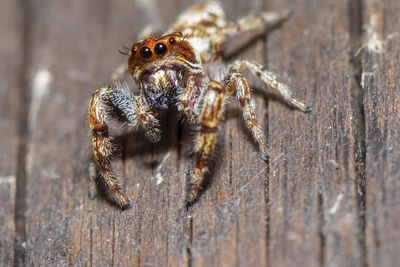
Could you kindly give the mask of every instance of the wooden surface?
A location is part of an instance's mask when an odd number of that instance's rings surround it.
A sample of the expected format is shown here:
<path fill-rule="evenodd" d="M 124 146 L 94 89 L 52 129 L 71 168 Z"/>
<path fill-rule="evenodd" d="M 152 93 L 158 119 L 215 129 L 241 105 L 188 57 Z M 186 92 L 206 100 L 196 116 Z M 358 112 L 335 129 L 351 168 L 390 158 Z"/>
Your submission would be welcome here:
<path fill-rule="evenodd" d="M 122 183 L 133 202 L 133 209 L 123 212 L 111 205 L 106 197 L 88 198 L 89 131 L 86 110 L 91 91 L 109 83 L 109 75 L 125 58 L 116 51 L 123 45 L 132 43 L 141 29 L 150 23 L 162 28 L 173 22 L 177 15 L 190 5 L 189 1 L 100 1 L 88 0 L 54 1 L 45 0 L 19 1 L 3 0 L 0 4 L 0 59 L 0 115 L 0 265 L 106 266 L 395 266 L 400 260 L 400 19 L 400 2 L 396 0 L 345 0 L 222 1 L 229 21 L 264 10 L 294 9 L 295 13 L 291 20 L 245 49 L 237 57 L 253 59 L 265 65 L 291 86 L 296 96 L 313 105 L 313 112 L 308 115 L 292 110 L 273 97 L 269 98 L 255 90 L 258 117 L 262 119 L 271 152 L 268 164 L 261 160 L 256 147 L 240 118 L 239 109 L 234 105 L 227 110 L 209 186 L 198 202 L 188 210 L 183 208 L 187 180 L 193 170 L 189 155 L 192 137 L 190 132 L 180 126 L 173 115 L 164 117 L 163 140 L 157 144 L 150 144 L 140 131 L 120 141 L 126 147 L 118 163 L 125 178 Z M 248 78 L 254 89 L 263 85 L 256 79 Z"/>

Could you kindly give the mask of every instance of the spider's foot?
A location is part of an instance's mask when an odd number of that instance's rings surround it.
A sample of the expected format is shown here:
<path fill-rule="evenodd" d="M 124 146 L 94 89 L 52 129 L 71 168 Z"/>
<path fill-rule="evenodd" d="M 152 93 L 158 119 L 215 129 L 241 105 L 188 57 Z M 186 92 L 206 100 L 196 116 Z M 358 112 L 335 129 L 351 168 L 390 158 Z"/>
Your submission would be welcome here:
<path fill-rule="evenodd" d="M 129 199 L 128 198 L 126 203 L 121 203 L 120 207 L 121 209 L 121 210 L 125 211 L 123 210 L 128 210 L 132 208 L 132 200 Z"/>
<path fill-rule="evenodd" d="M 95 189 L 94 191 L 90 190 L 88 192 L 88 197 L 92 200 L 97 196 L 97 192 Z"/>
<path fill-rule="evenodd" d="M 270 157 L 269 153 L 265 153 L 267 154 L 262 154 L 260 155 L 261 157 L 264 161 L 268 161 Z"/>
<path fill-rule="evenodd" d="M 190 158 L 194 156 L 195 154 L 196 153 L 192 150 L 191 150 L 186 153 L 186 157 Z"/>
<path fill-rule="evenodd" d="M 193 206 L 194 206 L 195 202 L 196 204 L 197 198 L 197 197 L 193 200 L 185 200 L 184 206 L 187 210 Z"/>
<path fill-rule="evenodd" d="M 194 204 L 196 201 L 198 197 L 198 195 L 196 193 L 192 192 L 191 193 L 190 192 L 186 198 L 185 203 L 186 204 L 184 204 L 187 209 L 194 205 Z"/>
<path fill-rule="evenodd" d="M 131 209 L 132 207 L 132 200 L 127 197 L 122 193 L 118 190 L 119 191 L 115 192 L 114 193 L 115 200 L 117 204 L 121 209 L 122 211 Z"/>
<path fill-rule="evenodd" d="M 88 191 L 88 197 L 92 200 L 97 196 L 98 192 L 97 183 L 96 185 L 95 179 L 92 178 L 90 181 Z"/>
<path fill-rule="evenodd" d="M 304 111 L 304 113 L 310 113 L 312 110 L 312 106 L 311 105 L 307 105 Z"/>
<path fill-rule="evenodd" d="M 184 204 L 184 206 L 187 210 L 188 209 L 193 206 L 194 203 L 193 202 L 189 202 L 186 200 Z"/>

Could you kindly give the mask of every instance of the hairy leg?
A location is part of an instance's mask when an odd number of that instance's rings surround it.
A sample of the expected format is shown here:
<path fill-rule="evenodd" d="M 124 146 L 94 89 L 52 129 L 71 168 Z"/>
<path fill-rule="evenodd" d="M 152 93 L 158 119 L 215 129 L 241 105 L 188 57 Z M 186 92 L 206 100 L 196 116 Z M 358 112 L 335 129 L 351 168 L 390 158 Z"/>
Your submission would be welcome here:
<path fill-rule="evenodd" d="M 227 36 L 223 38 L 223 43 L 218 44 L 222 46 L 220 51 L 222 56 L 226 59 L 231 58 L 238 54 L 248 45 L 255 41 L 255 39 L 266 34 L 270 30 L 277 27 L 284 22 L 290 17 L 291 13 L 287 9 L 279 12 L 263 12 L 258 15 L 250 15 L 240 19 L 236 22 L 231 22 L 221 29 L 220 30 L 222 35 Z"/>
<path fill-rule="evenodd" d="M 236 73 L 241 72 L 247 68 L 268 85 L 277 91 L 282 99 L 287 103 L 292 106 L 305 113 L 308 113 L 312 111 L 312 107 L 292 97 L 291 92 L 288 86 L 280 82 L 277 78 L 273 73 L 266 70 L 260 65 L 251 61 L 245 60 L 239 60 L 231 64 L 229 68 L 229 73 Z"/>
<path fill-rule="evenodd" d="M 231 23 L 222 31 L 228 35 L 236 35 L 241 33 L 245 31 L 250 31 L 258 28 L 263 26 L 263 32 L 267 31 L 277 26 L 287 20 L 291 16 L 292 12 L 288 10 L 284 10 L 277 12 L 262 12 L 258 15 L 251 15 L 244 17 L 240 19 L 235 23 Z"/>
<path fill-rule="evenodd" d="M 122 91 L 111 88 L 101 88 L 94 93 L 89 104 L 89 123 L 92 133 L 93 161 L 101 176 L 112 191 L 122 209 L 131 208 L 131 201 L 122 192 L 111 164 L 113 151 L 114 150 L 111 138 L 109 134 L 109 129 L 108 122 L 114 117 L 114 113 L 118 112 L 125 113 L 123 118 L 129 123 L 136 126 L 136 113 L 135 104 Z M 94 170 L 93 163 L 90 166 L 90 174 L 94 180 L 97 174 Z"/>
<path fill-rule="evenodd" d="M 197 135 L 195 142 L 195 146 L 194 151 L 196 155 L 195 164 L 195 170 L 190 182 L 190 186 L 186 201 L 187 205 L 192 204 L 196 199 L 200 190 L 200 186 L 204 178 L 204 176 L 208 168 L 208 160 L 214 149 L 217 137 L 217 129 L 224 110 L 225 98 L 225 94 L 223 85 L 212 80 L 208 85 L 207 91 L 204 97 L 203 107 L 201 112 L 199 121 L 200 123 L 200 131 Z"/>
<path fill-rule="evenodd" d="M 177 105 L 178 111 L 183 112 L 185 115 L 190 125 L 195 125 L 198 123 L 199 111 L 198 105 L 199 101 L 198 100 L 200 96 L 200 89 L 199 91 L 200 86 L 198 85 L 197 76 L 190 76 L 188 80 L 184 86 L 184 90 L 179 96 Z"/>
<path fill-rule="evenodd" d="M 262 128 L 256 118 L 255 113 L 255 109 L 251 101 L 250 94 L 250 88 L 246 80 L 242 74 L 235 72 L 229 74 L 225 80 L 226 86 L 228 88 L 228 92 L 237 92 L 237 98 L 239 102 L 243 112 L 243 117 L 245 122 L 247 126 L 251 131 L 253 136 L 258 143 L 261 154 L 262 160 L 268 160 L 269 156 L 268 150 Z"/>
<path fill-rule="evenodd" d="M 89 124 L 92 131 L 93 163 L 90 164 L 90 175 L 92 179 L 96 179 L 97 174 L 96 169 L 112 191 L 118 203 L 122 209 L 130 209 L 132 204 L 131 200 L 124 195 L 121 191 L 121 187 L 118 183 L 116 174 L 112 164 L 112 158 L 115 151 L 109 131 L 109 125 L 112 120 L 121 122 L 124 130 L 132 129 L 136 125 L 141 124 L 145 126 L 146 132 L 152 134 L 157 131 L 152 129 L 150 119 L 151 113 L 147 113 L 145 106 L 141 103 L 139 98 L 132 97 L 125 86 L 118 88 L 103 88 L 99 89 L 93 94 L 89 104 Z"/>

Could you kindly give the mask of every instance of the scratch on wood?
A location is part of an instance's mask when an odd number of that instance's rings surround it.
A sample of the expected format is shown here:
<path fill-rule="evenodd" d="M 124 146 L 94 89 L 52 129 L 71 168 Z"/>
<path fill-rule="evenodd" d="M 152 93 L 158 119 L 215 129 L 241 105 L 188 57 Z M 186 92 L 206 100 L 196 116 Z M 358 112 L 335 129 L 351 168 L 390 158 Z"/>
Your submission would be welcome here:
<path fill-rule="evenodd" d="M 367 27 L 366 34 L 366 40 L 363 45 L 359 48 L 355 54 L 357 57 L 361 51 L 366 48 L 369 52 L 378 53 L 383 53 L 386 45 L 392 39 L 400 36 L 400 32 L 396 32 L 389 34 L 385 39 L 379 31 L 380 24 L 383 22 L 383 15 L 381 12 L 371 13 L 369 23 Z"/>
<path fill-rule="evenodd" d="M 361 82 L 360 84 L 363 89 L 364 87 L 365 89 L 366 85 L 370 83 L 371 79 L 373 76 L 373 72 L 363 72 L 361 75 Z"/>
<path fill-rule="evenodd" d="M 5 183 L 15 184 L 16 180 L 16 177 L 13 175 L 9 175 L 11 176 L 0 176 L 0 184 Z"/>
<path fill-rule="evenodd" d="M 330 209 L 329 212 L 330 214 L 334 214 L 338 209 L 340 205 L 341 201 L 343 197 L 343 194 L 339 194 L 339 195 L 336 199 L 335 203 L 334 204 Z"/>
<path fill-rule="evenodd" d="M 163 181 L 164 180 L 163 177 L 162 173 L 163 173 L 165 168 L 169 166 L 166 165 L 166 163 L 170 156 L 170 152 L 168 152 L 164 157 L 158 166 L 157 165 L 156 171 L 156 175 L 155 177 L 156 181 L 156 185 L 159 186 Z"/>
<path fill-rule="evenodd" d="M 372 13 L 374 14 L 371 14 L 369 26 L 367 30 L 367 38 L 366 47 L 367 47 L 369 51 L 371 51 L 375 53 L 381 53 L 383 52 L 384 42 L 381 36 L 379 36 L 377 29 L 378 26 L 380 21 L 382 20 L 382 16 L 381 15 L 377 13 Z"/>
<path fill-rule="evenodd" d="M 31 129 L 35 124 L 39 111 L 40 106 L 43 99 L 49 92 L 50 84 L 52 80 L 52 76 L 51 72 L 47 69 L 43 68 L 38 70 L 35 75 L 32 82 L 32 98 L 29 115 L 29 125 Z"/>

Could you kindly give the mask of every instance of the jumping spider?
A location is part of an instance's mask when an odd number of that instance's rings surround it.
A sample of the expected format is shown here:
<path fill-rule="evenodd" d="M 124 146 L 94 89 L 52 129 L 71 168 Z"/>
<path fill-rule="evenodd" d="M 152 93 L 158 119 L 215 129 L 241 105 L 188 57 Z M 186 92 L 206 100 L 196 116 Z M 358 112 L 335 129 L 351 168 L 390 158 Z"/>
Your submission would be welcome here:
<path fill-rule="evenodd" d="M 250 89 L 245 77 L 240 73 L 247 68 L 269 86 L 277 91 L 284 101 L 301 111 L 306 113 L 311 111 L 311 107 L 292 97 L 288 86 L 278 81 L 274 74 L 266 70 L 259 64 L 246 60 L 238 60 L 226 66 L 223 61 L 223 44 L 229 36 L 261 27 L 265 30 L 274 27 L 288 18 L 290 12 L 270 13 L 264 12 L 257 16 L 247 16 L 236 23 L 226 22 L 224 12 L 220 6 L 213 2 L 193 6 L 179 16 L 178 21 L 170 27 L 169 33 L 150 37 L 136 43 L 127 51 L 128 59 L 127 68 L 140 89 L 139 95 L 135 95 L 125 86 L 120 84 L 96 90 L 92 96 L 89 105 L 89 123 L 92 134 L 93 159 L 90 165 L 90 178 L 95 179 L 99 173 L 111 190 L 121 208 L 128 209 L 132 206 L 131 200 L 122 193 L 112 166 L 111 158 L 114 150 L 109 130 L 110 124 L 114 121 L 120 122 L 126 131 L 138 126 L 143 127 L 147 138 L 152 142 L 158 142 L 161 137 L 158 118 L 159 113 L 174 105 L 190 125 L 198 129 L 194 147 L 195 157 L 195 169 L 190 181 L 186 204 L 192 204 L 197 198 L 207 167 L 209 158 L 215 147 L 218 126 L 227 100 L 235 94 L 243 112 L 243 118 L 259 146 L 262 160 L 267 160 L 269 156 L 262 129 L 255 116 L 255 110 L 250 97 Z M 225 74 L 218 78 L 209 78 L 217 72 Z"/>

